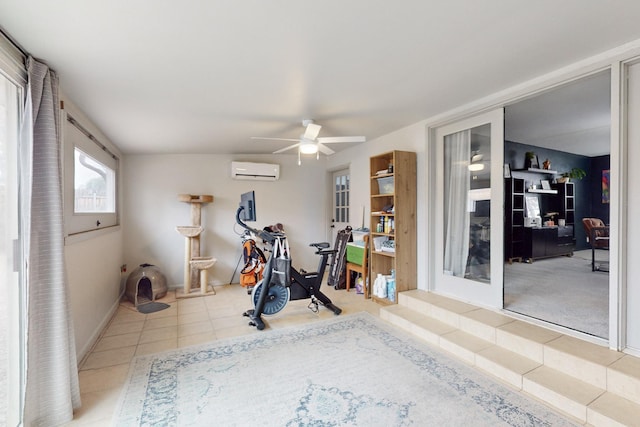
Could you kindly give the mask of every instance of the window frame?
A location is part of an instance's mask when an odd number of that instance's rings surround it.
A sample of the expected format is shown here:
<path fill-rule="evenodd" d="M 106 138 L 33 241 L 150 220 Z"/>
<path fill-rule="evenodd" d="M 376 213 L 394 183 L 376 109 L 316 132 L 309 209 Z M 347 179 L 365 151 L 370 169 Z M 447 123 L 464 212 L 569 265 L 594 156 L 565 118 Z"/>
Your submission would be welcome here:
<path fill-rule="evenodd" d="M 119 187 L 120 177 L 120 158 L 106 144 L 105 138 L 96 132 L 92 132 L 90 123 L 64 101 L 61 110 L 64 183 L 63 187 L 64 201 L 65 233 L 66 237 L 88 233 L 119 226 L 120 222 L 120 191 Z M 112 169 L 115 174 L 114 184 L 115 188 L 114 212 L 105 212 L 75 213 L 75 151 L 76 147 L 96 160 Z"/>
<path fill-rule="evenodd" d="M 5 237 L 9 254 L 5 261 L 5 274 L 0 279 L 0 283 L 6 283 L 6 287 L 1 285 L 6 303 L 3 309 L 7 311 L 7 325 L 5 325 L 7 358 L 6 365 L 0 371 L 7 369 L 6 381 L 7 392 L 6 407 L 1 409 L 7 425 L 22 425 L 22 409 L 24 402 L 26 363 L 25 330 L 26 320 L 26 265 L 24 255 L 24 225 L 21 215 L 21 176 L 19 155 L 21 148 L 20 125 L 23 121 L 27 81 L 27 74 L 24 54 L 0 31 L 0 75 L 16 87 L 15 119 L 18 123 L 9 155 L 11 164 L 7 163 L 7 173 L 11 176 L 6 196 L 11 212 L 1 213 L 9 228 Z M 8 248 L 13 245 L 13 250 Z"/>

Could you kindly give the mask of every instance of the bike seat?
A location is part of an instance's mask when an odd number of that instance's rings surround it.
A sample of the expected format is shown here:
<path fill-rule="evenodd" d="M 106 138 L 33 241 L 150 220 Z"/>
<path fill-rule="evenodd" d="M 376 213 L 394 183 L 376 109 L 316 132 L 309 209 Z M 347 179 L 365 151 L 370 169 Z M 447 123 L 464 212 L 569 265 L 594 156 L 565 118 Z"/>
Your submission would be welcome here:
<path fill-rule="evenodd" d="M 319 248 L 317 249 L 322 249 L 330 247 L 330 244 L 327 242 L 321 242 L 319 243 L 312 243 L 308 246 Z"/>

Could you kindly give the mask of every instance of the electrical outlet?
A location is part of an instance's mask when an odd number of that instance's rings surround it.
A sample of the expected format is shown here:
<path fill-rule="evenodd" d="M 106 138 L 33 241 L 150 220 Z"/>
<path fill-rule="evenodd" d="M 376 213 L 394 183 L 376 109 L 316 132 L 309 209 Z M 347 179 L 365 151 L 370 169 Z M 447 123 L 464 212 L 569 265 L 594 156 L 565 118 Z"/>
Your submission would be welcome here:
<path fill-rule="evenodd" d="M 121 274 L 122 274 L 126 273 L 127 269 L 127 265 L 126 264 L 122 264 L 120 268 Z"/>

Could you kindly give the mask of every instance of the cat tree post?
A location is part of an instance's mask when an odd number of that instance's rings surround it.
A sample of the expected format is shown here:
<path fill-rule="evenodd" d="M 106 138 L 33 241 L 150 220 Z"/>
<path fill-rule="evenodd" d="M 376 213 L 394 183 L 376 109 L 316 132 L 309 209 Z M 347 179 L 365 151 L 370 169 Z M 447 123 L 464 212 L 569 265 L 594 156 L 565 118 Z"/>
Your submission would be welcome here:
<path fill-rule="evenodd" d="M 177 226 L 176 229 L 179 233 L 185 237 L 185 252 L 184 263 L 183 286 L 183 294 L 188 295 L 191 291 L 192 280 L 191 275 L 191 261 L 193 256 L 192 247 L 192 243 L 193 239 L 199 236 L 202 231 L 202 226 Z"/>
<path fill-rule="evenodd" d="M 177 231 L 185 237 L 185 241 L 184 280 L 183 289 L 175 293 L 177 298 L 203 295 L 207 294 L 207 283 L 201 283 L 203 279 L 207 280 L 206 269 L 210 268 L 216 260 L 210 257 L 200 257 L 200 237 L 203 230 L 201 223 L 201 210 L 202 204 L 213 202 L 213 195 L 202 195 L 178 194 L 178 200 L 182 202 L 189 203 L 191 207 L 191 226 L 180 226 L 176 227 Z M 202 274 L 203 269 L 199 268 L 206 259 L 205 264 L 210 264 L 204 270 L 205 274 Z M 199 290 L 200 292 L 192 294 L 192 290 Z M 192 263 L 194 259 L 198 260 L 198 263 Z"/>

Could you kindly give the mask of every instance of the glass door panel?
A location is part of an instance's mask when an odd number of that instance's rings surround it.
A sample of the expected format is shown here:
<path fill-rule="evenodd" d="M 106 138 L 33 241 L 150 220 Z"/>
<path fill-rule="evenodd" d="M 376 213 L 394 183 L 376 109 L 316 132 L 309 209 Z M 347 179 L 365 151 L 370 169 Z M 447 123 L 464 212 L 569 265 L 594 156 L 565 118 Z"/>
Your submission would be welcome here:
<path fill-rule="evenodd" d="M 501 308 L 502 278 L 501 262 L 503 245 L 490 242 L 502 242 L 502 196 L 503 152 L 502 109 L 489 113 L 436 129 L 437 175 L 438 188 L 436 192 L 438 199 L 436 216 L 438 233 L 436 275 L 433 288 L 469 301 Z"/>

